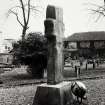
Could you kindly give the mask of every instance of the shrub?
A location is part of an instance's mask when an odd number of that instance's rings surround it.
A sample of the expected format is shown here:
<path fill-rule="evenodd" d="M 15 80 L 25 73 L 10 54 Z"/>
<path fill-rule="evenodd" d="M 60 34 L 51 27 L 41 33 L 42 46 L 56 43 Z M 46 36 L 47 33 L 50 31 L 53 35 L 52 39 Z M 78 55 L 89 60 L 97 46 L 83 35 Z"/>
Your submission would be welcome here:
<path fill-rule="evenodd" d="M 38 78 L 43 77 L 39 75 L 43 75 L 43 70 L 46 68 L 47 64 L 47 41 L 45 37 L 40 33 L 29 33 L 26 37 L 24 41 L 20 40 L 16 43 L 13 44 L 13 49 L 14 61 L 12 62 L 16 63 L 17 61 L 17 64 L 21 64 L 28 65 L 29 68 L 28 71 L 29 72 L 34 76 L 38 77 L 40 77 Z"/>

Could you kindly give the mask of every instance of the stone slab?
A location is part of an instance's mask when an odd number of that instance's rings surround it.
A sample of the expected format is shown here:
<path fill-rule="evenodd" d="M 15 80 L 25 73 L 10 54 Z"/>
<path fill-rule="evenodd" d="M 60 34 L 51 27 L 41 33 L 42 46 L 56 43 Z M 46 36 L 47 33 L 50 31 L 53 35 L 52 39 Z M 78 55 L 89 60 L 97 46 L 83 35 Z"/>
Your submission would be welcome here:
<path fill-rule="evenodd" d="M 46 84 L 42 84 L 37 87 L 37 90 L 34 98 L 33 105 L 71 105 L 72 102 L 73 104 L 73 96 L 71 92 L 71 88 L 70 90 L 71 86 L 71 82 L 61 82 L 61 83 L 54 85 L 49 85 L 45 83 Z"/>

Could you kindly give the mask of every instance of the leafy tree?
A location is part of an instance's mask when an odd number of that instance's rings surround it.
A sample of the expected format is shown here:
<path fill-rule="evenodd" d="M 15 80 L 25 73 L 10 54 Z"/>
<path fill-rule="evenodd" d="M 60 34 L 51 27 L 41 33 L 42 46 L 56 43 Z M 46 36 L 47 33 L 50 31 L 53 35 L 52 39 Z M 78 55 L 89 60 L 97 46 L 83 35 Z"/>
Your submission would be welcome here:
<path fill-rule="evenodd" d="M 28 72 L 32 74 L 33 76 L 41 78 L 42 76 L 43 78 L 43 72 L 47 65 L 47 41 L 45 37 L 40 33 L 29 33 L 26 37 L 24 41 L 20 40 L 16 43 L 14 43 L 13 48 L 13 52 L 12 50 L 14 57 L 14 61 L 16 64 L 18 60 L 18 63 L 28 65 L 29 69 L 28 68 Z"/>

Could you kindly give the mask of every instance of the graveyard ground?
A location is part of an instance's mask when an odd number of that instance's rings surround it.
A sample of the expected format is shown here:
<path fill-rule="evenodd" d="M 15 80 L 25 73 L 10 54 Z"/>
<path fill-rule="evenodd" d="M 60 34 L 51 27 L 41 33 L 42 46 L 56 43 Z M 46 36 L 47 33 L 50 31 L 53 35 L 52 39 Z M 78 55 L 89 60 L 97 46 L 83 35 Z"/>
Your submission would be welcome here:
<path fill-rule="evenodd" d="M 1 87 L 0 90 L 0 105 L 32 105 L 33 99 L 35 94 L 36 88 L 37 85 L 33 84 L 34 85 L 30 85 L 18 86 L 5 88 Z M 105 83 L 105 79 L 99 79 L 95 80 L 86 80 L 82 82 L 85 83 L 88 89 L 87 98 L 88 96 L 87 100 L 88 98 L 87 103 L 87 105 L 105 105 Z M 103 102 L 104 104 L 102 104 Z"/>
<path fill-rule="evenodd" d="M 0 85 L 0 105 L 32 105 L 33 100 L 35 93 L 37 85 L 38 84 L 43 83 L 41 82 L 46 82 L 46 78 L 44 79 L 37 80 L 32 78 L 31 76 L 26 73 L 25 68 L 17 69 L 19 68 L 15 69 L 11 71 L 5 71 L 4 73 L 0 74 L 0 77 L 3 82 L 4 83 Z M 87 105 L 105 105 L 105 71 L 104 73 L 102 69 L 102 73 L 100 72 L 99 76 L 97 71 L 94 75 L 95 70 L 92 74 L 92 71 L 90 71 L 83 76 L 81 73 L 80 80 L 81 81 L 86 85 L 88 89 L 87 96 Z M 73 78 L 65 78 L 65 80 L 74 80 L 78 79 L 75 77 L 71 77 Z M 69 70 L 67 67 L 65 70 L 65 75 L 67 75 Z"/>

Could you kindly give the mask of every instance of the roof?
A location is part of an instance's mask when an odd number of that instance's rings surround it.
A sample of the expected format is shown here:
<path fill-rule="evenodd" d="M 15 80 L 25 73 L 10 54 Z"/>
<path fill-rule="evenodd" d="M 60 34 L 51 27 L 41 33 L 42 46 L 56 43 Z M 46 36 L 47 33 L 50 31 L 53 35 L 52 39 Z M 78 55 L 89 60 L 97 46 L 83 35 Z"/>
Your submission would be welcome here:
<path fill-rule="evenodd" d="M 105 40 L 105 31 L 96 31 L 94 32 L 87 32 L 75 33 L 72 35 L 66 38 L 66 41 L 98 41 Z"/>
<path fill-rule="evenodd" d="M 77 49 L 66 49 L 65 47 L 64 51 L 73 52 L 79 50 Z"/>
<path fill-rule="evenodd" d="M 0 53 L 0 55 L 13 55 L 10 53 Z"/>

